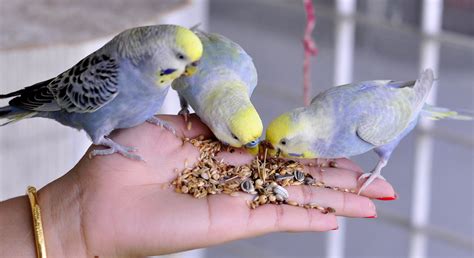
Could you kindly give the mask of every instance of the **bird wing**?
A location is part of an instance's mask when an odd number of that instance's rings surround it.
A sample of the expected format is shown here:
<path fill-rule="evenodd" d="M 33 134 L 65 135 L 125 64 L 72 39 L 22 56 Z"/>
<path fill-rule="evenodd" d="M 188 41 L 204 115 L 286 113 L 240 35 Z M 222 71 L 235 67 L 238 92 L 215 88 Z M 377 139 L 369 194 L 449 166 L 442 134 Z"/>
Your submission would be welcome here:
<path fill-rule="evenodd" d="M 357 129 L 358 136 L 365 141 L 378 146 L 386 144 L 393 140 L 406 129 L 410 122 L 417 118 L 424 104 L 432 86 L 435 80 L 433 70 L 427 69 L 421 73 L 419 78 L 415 81 L 400 82 L 392 81 L 378 81 L 377 87 L 361 87 L 360 89 L 367 92 L 363 93 L 364 96 L 363 101 L 368 104 Z"/>
<path fill-rule="evenodd" d="M 9 94 L 4 95 L 7 97 L 17 96 L 9 102 L 9 105 L 27 110 L 36 111 L 55 111 L 60 110 L 60 108 L 55 101 L 54 97 L 51 92 L 46 86 L 54 80 L 54 78 L 51 79 L 37 83 L 33 85 Z"/>
<path fill-rule="evenodd" d="M 69 70 L 61 74 L 48 84 L 48 88 L 53 96 L 58 106 L 69 112 L 76 112 L 81 113 L 92 112 L 100 108 L 115 98 L 118 93 L 118 72 L 119 66 L 116 60 L 106 55 L 91 55 L 85 58 Z"/>
<path fill-rule="evenodd" d="M 381 111 L 379 115 L 368 114 L 362 119 L 358 125 L 356 133 L 363 140 L 376 146 L 384 145 L 396 139 L 398 135 L 402 133 L 409 124 L 411 120 L 412 114 L 411 110 L 408 110 L 400 112 L 395 106 L 391 108 L 387 108 Z"/>
<path fill-rule="evenodd" d="M 95 111 L 113 99 L 118 93 L 117 83 L 118 65 L 115 60 L 105 55 L 96 56 L 92 55 L 85 58 L 70 69 L 52 79 L 41 82 L 5 96 L 9 96 L 20 95 L 12 100 L 8 104 L 16 107 L 32 111 L 58 111 L 62 109 L 71 112 L 85 113 Z"/>
<path fill-rule="evenodd" d="M 413 119 L 415 119 L 414 114 L 419 111 L 414 104 L 415 93 L 412 83 L 411 87 L 406 83 L 404 87 L 399 87 L 402 83 L 389 81 L 384 87 L 373 87 L 364 89 L 364 97 L 359 100 L 365 102 L 363 113 L 356 129 L 357 135 L 363 140 L 376 146 L 384 145 L 396 139 L 400 133 L 402 133 Z M 398 84 L 393 86 L 392 82 Z"/>

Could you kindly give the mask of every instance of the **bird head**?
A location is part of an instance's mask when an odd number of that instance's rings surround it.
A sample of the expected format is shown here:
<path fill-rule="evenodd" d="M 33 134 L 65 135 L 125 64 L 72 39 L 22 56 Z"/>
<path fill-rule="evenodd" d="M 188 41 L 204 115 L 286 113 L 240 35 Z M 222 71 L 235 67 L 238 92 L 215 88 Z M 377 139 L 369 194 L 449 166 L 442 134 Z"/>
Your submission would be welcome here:
<path fill-rule="evenodd" d="M 171 85 L 172 81 L 182 75 L 189 76 L 193 74 L 197 71 L 197 64 L 203 53 L 203 46 L 201 41 L 195 33 L 188 29 L 183 27 L 172 25 L 166 25 L 170 27 L 172 36 L 169 45 L 169 49 L 165 55 L 164 51 L 157 53 L 157 60 L 161 60 L 158 66 L 157 78 L 156 80 L 159 87 Z"/>
<path fill-rule="evenodd" d="M 228 128 L 229 130 L 227 134 L 221 136 L 223 141 L 234 147 L 240 147 L 244 146 L 247 148 L 253 149 L 257 148 L 259 141 L 259 137 L 261 136 L 263 129 L 263 125 L 261 120 L 254 106 L 250 104 L 234 113 L 230 116 L 228 124 Z"/>
<path fill-rule="evenodd" d="M 282 114 L 270 123 L 266 131 L 266 141 L 270 146 L 270 155 L 282 155 L 283 157 L 296 158 L 314 158 L 318 156 L 311 149 L 311 142 L 309 138 L 311 129 L 311 126 L 306 119 L 301 119 L 301 114 L 302 108 Z"/>

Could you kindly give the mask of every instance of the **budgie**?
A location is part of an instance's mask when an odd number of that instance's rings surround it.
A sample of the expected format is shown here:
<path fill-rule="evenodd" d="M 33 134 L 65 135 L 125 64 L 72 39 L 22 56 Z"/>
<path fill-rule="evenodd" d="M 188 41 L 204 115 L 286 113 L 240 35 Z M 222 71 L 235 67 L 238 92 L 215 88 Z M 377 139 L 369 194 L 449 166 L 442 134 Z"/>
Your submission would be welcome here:
<path fill-rule="evenodd" d="M 251 57 L 236 43 L 221 35 L 194 30 L 202 42 L 204 49 L 203 55 L 199 62 L 199 70 L 192 76 L 182 77 L 174 81 L 172 87 L 180 94 L 181 108 L 180 114 L 188 114 L 188 103 L 200 118 L 212 131 L 220 141 L 234 147 L 241 147 L 256 148 L 263 130 L 263 125 L 258 113 L 249 98 L 257 85 L 257 72 Z"/>
<path fill-rule="evenodd" d="M 299 108 L 283 114 L 272 121 L 269 125 L 266 132 L 266 141 L 278 152 L 287 157 L 302 158 L 335 158 L 348 157 L 364 153 L 373 149 L 379 157 L 379 161 L 371 173 L 366 173 L 360 176 L 359 179 L 368 178 L 359 190 L 359 194 L 376 178 L 382 178 L 381 171 L 386 165 L 392 153 L 399 143 L 416 125 L 420 115 L 427 115 L 435 119 L 449 117 L 460 119 L 471 119 L 455 112 L 425 104 L 426 99 L 434 82 L 434 77 L 432 69 L 425 69 L 416 81 L 401 81 L 379 80 L 354 83 L 331 88 L 317 95 L 308 107 Z"/>
<path fill-rule="evenodd" d="M 100 150 L 96 149 L 91 152 L 91 156 L 119 153 L 128 158 L 142 160 L 141 156 L 134 154 L 135 148 L 121 145 L 106 137 L 115 129 L 132 127 L 147 121 L 174 130 L 170 125 L 154 116 L 161 107 L 172 81 L 182 75 L 196 70 L 195 63 L 202 56 L 203 49 L 202 44 L 198 37 L 190 30 L 176 25 L 156 25 L 129 29 L 120 33 L 102 47 L 80 61 L 76 65 L 55 77 L 14 92 L 0 96 L 0 98 L 15 97 L 9 101 L 9 106 L 0 107 L 0 119 L 7 119 L 2 125 L 33 117 L 40 117 L 53 119 L 64 125 L 85 131 L 95 145 L 102 145 L 108 148 Z"/>

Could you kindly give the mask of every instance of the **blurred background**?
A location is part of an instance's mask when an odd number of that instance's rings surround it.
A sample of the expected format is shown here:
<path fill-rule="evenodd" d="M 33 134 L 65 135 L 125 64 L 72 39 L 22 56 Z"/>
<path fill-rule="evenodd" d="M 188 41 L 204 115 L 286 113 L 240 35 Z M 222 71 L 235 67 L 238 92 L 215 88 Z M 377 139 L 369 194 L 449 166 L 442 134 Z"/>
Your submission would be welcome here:
<path fill-rule="evenodd" d="M 98 48 L 121 30 L 134 26 L 158 23 L 173 23 L 190 26 L 201 22 L 203 28 L 223 34 L 237 42 L 253 57 L 259 73 L 259 84 L 253 96 L 253 100 L 265 124 L 282 112 L 303 105 L 303 53 L 302 40 L 305 23 L 303 4 L 301 0 L 139 0 L 135 1 L 49 0 L 0 0 L 0 92 L 9 92 L 56 75 L 73 65 L 84 56 Z M 454 121 L 422 121 L 416 130 L 404 139 L 394 153 L 383 174 L 394 186 L 399 196 L 398 200 L 387 202 L 377 201 L 378 219 L 340 219 L 341 227 L 336 233 L 278 233 L 175 255 L 182 257 L 462 257 L 474 257 L 474 123 Z M 470 0 L 315 0 L 316 26 L 313 36 L 319 48 L 319 55 L 312 60 L 312 95 L 329 87 L 355 81 L 378 79 L 410 80 L 416 78 L 421 70 L 428 67 L 433 68 L 439 81 L 430 98 L 430 103 L 461 110 L 474 110 L 474 2 Z M 0 128 L 0 200 L 23 194 L 27 185 L 43 186 L 66 172 L 76 163 L 90 143 L 85 134 L 44 119 L 34 119 Z M 354 158 L 366 170 L 371 170 L 377 159 L 375 154 L 368 153 Z M 179 106 L 173 91 L 163 109 L 163 113 L 176 113 Z"/>

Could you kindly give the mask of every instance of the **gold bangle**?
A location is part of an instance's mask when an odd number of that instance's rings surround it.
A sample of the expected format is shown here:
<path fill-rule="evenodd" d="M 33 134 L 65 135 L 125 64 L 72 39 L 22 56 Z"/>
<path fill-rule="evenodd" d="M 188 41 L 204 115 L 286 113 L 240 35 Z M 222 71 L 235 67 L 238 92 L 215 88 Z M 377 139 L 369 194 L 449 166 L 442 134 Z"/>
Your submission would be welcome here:
<path fill-rule="evenodd" d="M 37 192 L 35 187 L 29 186 L 27 189 L 27 194 L 29 198 L 32 214 L 34 234 L 36 249 L 36 253 L 38 258 L 47 258 L 43 229 L 40 208 L 38 202 Z"/>

